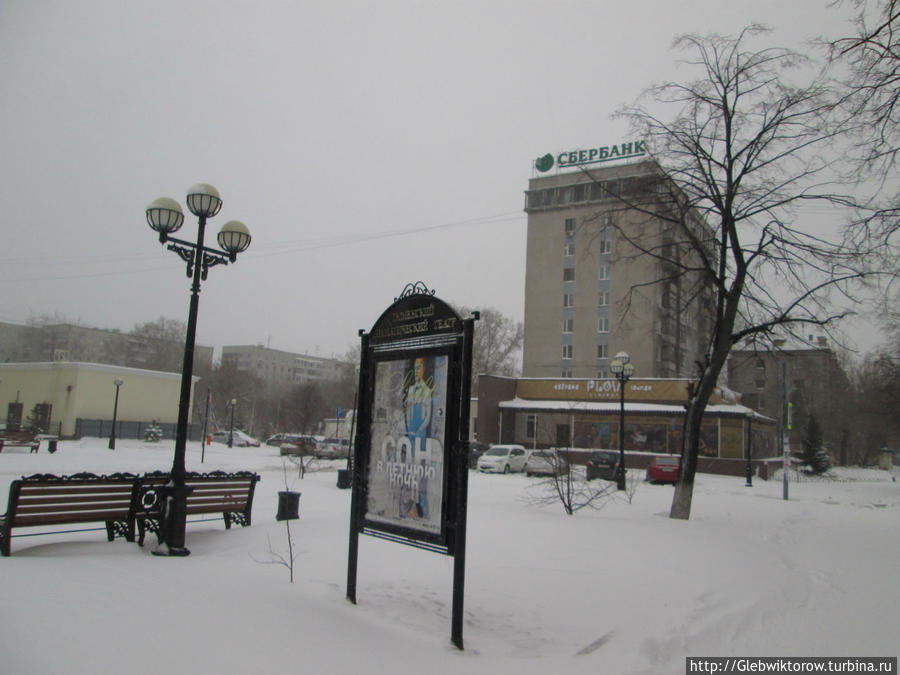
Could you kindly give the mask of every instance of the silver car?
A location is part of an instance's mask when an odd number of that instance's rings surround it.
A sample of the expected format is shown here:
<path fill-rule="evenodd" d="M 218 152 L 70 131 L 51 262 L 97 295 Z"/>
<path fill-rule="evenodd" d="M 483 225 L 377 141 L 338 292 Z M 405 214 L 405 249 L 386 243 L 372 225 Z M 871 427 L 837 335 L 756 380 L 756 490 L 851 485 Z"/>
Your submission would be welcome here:
<path fill-rule="evenodd" d="M 477 469 L 482 472 L 495 472 L 500 473 L 523 472 L 527 457 L 525 448 L 520 445 L 495 445 L 486 451 L 478 460 Z"/>

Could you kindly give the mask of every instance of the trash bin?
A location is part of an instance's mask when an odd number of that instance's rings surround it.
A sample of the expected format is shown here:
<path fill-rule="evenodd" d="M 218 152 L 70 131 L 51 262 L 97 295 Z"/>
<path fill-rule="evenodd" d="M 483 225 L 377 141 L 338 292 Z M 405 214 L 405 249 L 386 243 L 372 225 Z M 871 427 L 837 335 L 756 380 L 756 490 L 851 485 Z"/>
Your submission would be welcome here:
<path fill-rule="evenodd" d="M 276 515 L 276 521 L 299 519 L 299 502 L 301 493 L 293 491 L 278 491 L 278 511 Z"/>
<path fill-rule="evenodd" d="M 52 439 L 48 441 L 48 452 L 52 454 L 56 452 L 57 450 L 57 446 L 58 440 L 56 439 Z"/>
<path fill-rule="evenodd" d="M 337 487 L 340 489 L 347 489 L 351 487 L 352 481 L 352 474 L 351 470 L 347 469 L 339 469 L 337 473 Z"/>

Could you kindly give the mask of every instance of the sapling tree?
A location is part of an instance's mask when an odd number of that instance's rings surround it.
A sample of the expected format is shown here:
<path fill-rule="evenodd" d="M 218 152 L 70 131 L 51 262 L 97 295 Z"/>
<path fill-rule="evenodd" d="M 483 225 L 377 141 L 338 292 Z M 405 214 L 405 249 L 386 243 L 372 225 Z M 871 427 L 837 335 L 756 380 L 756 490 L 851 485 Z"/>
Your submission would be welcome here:
<path fill-rule="evenodd" d="M 291 528 L 291 518 L 284 519 L 287 547 L 287 556 L 275 550 L 272 545 L 271 538 L 267 537 L 269 558 L 265 560 L 259 560 L 252 558 L 257 562 L 263 564 L 275 564 L 285 566 L 289 571 L 290 582 L 293 583 L 294 579 L 294 567 L 297 555 L 294 550 L 294 546 Z M 289 484 L 286 463 L 282 462 L 285 491 L 291 492 L 291 485 Z"/>
<path fill-rule="evenodd" d="M 825 448 L 822 429 L 815 415 L 811 414 L 808 418 L 802 441 L 802 462 L 809 467 L 812 474 L 823 474 L 831 468 L 831 461 Z"/>

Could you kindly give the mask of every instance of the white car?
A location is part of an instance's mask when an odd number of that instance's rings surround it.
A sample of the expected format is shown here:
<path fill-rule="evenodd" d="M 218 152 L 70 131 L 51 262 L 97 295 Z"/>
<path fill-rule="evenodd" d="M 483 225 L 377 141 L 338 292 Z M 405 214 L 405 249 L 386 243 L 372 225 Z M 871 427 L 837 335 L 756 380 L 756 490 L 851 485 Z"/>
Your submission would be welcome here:
<path fill-rule="evenodd" d="M 553 450 L 536 450 L 529 453 L 524 468 L 525 476 L 553 476 L 565 474 L 568 470 L 568 466 L 565 459 Z"/>
<path fill-rule="evenodd" d="M 496 472 L 500 473 L 523 472 L 526 461 L 527 455 L 525 448 L 520 445 L 495 445 L 486 451 L 478 460 L 477 469 L 482 472 Z"/>

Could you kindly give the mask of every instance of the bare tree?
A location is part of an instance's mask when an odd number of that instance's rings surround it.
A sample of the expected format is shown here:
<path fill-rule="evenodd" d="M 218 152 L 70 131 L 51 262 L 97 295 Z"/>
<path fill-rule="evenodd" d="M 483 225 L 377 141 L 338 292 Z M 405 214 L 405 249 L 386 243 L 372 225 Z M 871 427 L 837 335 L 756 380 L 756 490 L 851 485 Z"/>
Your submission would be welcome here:
<path fill-rule="evenodd" d="M 479 309 L 480 317 L 475 326 L 472 372 L 476 376 L 481 373 L 506 376 L 515 376 L 520 370 L 520 357 L 523 341 L 523 324 L 511 318 L 494 308 Z M 470 316 L 473 310 L 462 306 L 459 310 L 460 316 Z"/>
<path fill-rule="evenodd" d="M 139 358 L 143 367 L 169 372 L 181 372 L 183 361 L 186 326 L 183 321 L 161 317 L 155 320 L 136 324 L 131 334 L 142 343 Z"/>
<path fill-rule="evenodd" d="M 870 199 L 877 205 L 872 214 L 859 225 L 856 235 L 878 238 L 882 245 L 876 252 L 886 273 L 882 278 L 881 293 L 885 308 L 879 313 L 887 330 L 897 336 L 900 295 L 898 290 L 897 237 L 900 232 L 900 196 L 897 189 L 897 160 L 900 153 L 900 0 L 848 0 L 857 10 L 854 25 L 856 34 L 828 42 L 832 64 L 844 71 L 841 106 L 857 141 L 852 147 L 850 172 L 859 182 L 870 181 Z"/>
<path fill-rule="evenodd" d="M 897 127 L 900 120 L 900 0 L 851 0 L 858 10 L 855 19 L 856 34 L 829 42 L 831 57 L 834 63 L 847 67 L 844 103 L 860 134 L 862 142 L 857 146 L 863 153 L 858 158 L 870 169 L 884 173 L 893 171 L 900 149 L 900 132 Z"/>
<path fill-rule="evenodd" d="M 844 315 L 829 305 L 831 293 L 848 293 L 850 281 L 864 276 L 859 257 L 865 238 L 850 242 L 818 232 L 812 235 L 793 225 L 798 205 L 813 202 L 839 207 L 851 205 L 851 199 L 833 191 L 831 148 L 844 130 L 834 125 L 829 86 L 816 75 L 804 86 L 791 85 L 791 69 L 808 61 L 798 53 L 778 48 L 749 49 L 747 44 L 765 30 L 750 25 L 737 38 L 687 35 L 676 39 L 674 46 L 691 54 L 687 64 L 698 76 L 689 83 L 668 82 L 649 89 L 637 103 L 621 110 L 662 168 L 663 178 L 639 193 L 619 197 L 625 206 L 644 214 L 648 222 L 658 223 L 661 237 L 634 235 L 619 227 L 618 234 L 637 255 L 650 255 L 660 260 L 661 282 L 682 277 L 695 280 L 695 288 L 711 293 L 712 322 L 687 404 L 682 441 L 682 469 L 669 516 L 689 519 L 704 413 L 733 345 L 746 340 L 766 341 L 775 333 L 809 325 L 828 326 Z M 657 111 L 675 108 L 671 121 L 664 121 Z"/>

